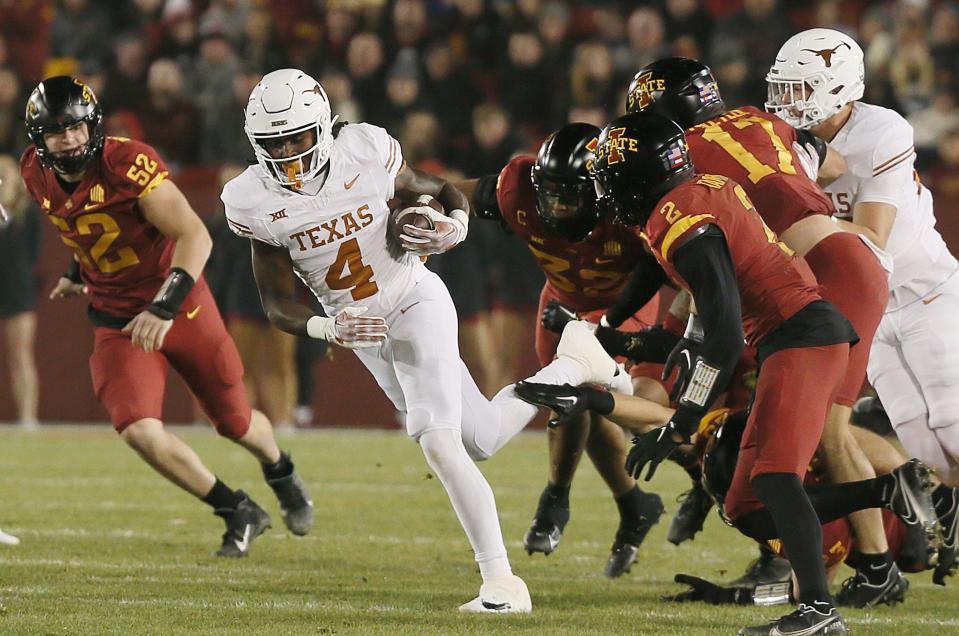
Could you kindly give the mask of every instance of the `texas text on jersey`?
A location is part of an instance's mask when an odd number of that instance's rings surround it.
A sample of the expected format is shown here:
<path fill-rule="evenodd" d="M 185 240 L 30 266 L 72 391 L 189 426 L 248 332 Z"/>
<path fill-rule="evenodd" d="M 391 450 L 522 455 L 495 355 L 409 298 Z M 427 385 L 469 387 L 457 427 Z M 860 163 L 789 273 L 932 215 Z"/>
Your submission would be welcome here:
<path fill-rule="evenodd" d="M 222 194 L 229 226 L 236 234 L 288 249 L 297 274 L 319 299 L 328 315 L 335 315 L 348 306 L 367 306 L 371 315 L 386 315 L 427 272 L 420 259 L 388 241 L 387 223 L 389 212 L 387 201 L 393 197 L 394 180 L 404 163 L 399 143 L 382 128 L 362 123 L 343 125 L 333 143 L 329 163 L 329 172 L 321 189 L 314 194 L 302 194 L 282 186 L 268 176 L 260 166 L 252 166 L 226 185 Z"/>
<path fill-rule="evenodd" d="M 59 230 L 62 241 L 74 250 L 81 265 L 81 274 L 89 289 L 92 315 L 96 321 L 97 314 L 125 318 L 134 317 L 149 304 L 168 275 L 174 244 L 144 219 L 138 208 L 138 199 L 146 195 L 168 177 L 168 168 L 153 148 L 138 141 L 108 136 L 101 155 L 88 166 L 82 181 L 70 192 L 52 170 L 44 168 L 37 159 L 35 146 L 28 147 L 21 159 L 21 173 L 26 186 L 47 217 Z"/>

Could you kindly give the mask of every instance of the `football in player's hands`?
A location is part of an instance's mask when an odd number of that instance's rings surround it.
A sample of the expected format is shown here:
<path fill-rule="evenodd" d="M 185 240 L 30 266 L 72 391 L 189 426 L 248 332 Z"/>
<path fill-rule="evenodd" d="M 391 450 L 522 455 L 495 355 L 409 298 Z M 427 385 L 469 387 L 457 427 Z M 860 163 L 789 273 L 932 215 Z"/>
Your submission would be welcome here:
<path fill-rule="evenodd" d="M 399 241 L 399 236 L 404 233 L 404 226 L 408 225 L 425 230 L 435 230 L 435 225 L 425 208 L 431 208 L 437 212 L 444 213 L 444 208 L 436 199 L 432 199 L 427 203 L 416 201 L 408 204 L 402 203 L 391 211 L 389 225 L 391 237 Z"/>

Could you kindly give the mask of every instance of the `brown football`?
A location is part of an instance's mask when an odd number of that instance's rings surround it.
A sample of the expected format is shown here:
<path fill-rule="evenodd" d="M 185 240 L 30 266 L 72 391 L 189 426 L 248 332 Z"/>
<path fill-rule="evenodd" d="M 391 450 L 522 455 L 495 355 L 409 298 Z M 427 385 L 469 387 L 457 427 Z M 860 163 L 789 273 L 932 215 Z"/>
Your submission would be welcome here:
<path fill-rule="evenodd" d="M 401 205 L 392 211 L 389 225 L 391 233 L 395 239 L 400 233 L 403 233 L 403 225 L 411 225 L 418 228 L 431 230 L 435 228 L 434 224 L 428 215 L 418 210 L 428 206 L 439 212 L 444 212 L 443 206 L 433 198 L 428 204 L 424 203 L 414 202 L 408 205 Z"/>

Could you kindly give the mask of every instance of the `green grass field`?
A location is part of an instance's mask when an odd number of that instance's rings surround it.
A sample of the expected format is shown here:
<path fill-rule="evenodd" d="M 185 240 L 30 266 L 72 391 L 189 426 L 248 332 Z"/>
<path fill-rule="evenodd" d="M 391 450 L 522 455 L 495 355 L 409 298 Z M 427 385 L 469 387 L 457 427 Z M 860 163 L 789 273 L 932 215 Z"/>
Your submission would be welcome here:
<path fill-rule="evenodd" d="M 273 515 L 274 527 L 255 543 L 250 558 L 226 561 L 212 556 L 223 527 L 209 508 L 164 482 L 119 441 L 109 428 L 55 428 L 36 433 L 0 429 L 0 527 L 21 537 L 21 546 L 0 546 L 0 634 L 504 634 L 735 634 L 738 628 L 780 614 L 782 608 L 716 608 L 700 604 L 674 605 L 659 601 L 660 595 L 678 590 L 672 574 L 686 572 L 713 579 L 735 578 L 754 555 L 753 546 L 713 515 L 697 539 L 677 548 L 664 540 L 668 516 L 651 533 L 631 574 L 613 582 L 602 577 L 602 570 L 617 523 L 614 504 L 592 467 L 585 462 L 572 493 L 572 518 L 560 549 L 548 558 L 527 556 L 520 544 L 545 479 L 545 434 L 524 434 L 482 468 L 494 487 L 514 570 L 527 581 L 535 604 L 532 616 L 460 616 L 455 607 L 476 595 L 480 580 L 467 543 L 440 484 L 430 474 L 417 446 L 400 433 L 332 431 L 302 434 L 280 441 L 291 450 L 317 504 L 317 526 L 308 538 L 293 538 L 282 526 L 277 505 L 252 459 L 237 447 L 207 431 L 189 430 L 181 433 L 228 485 L 245 489 Z M 933 586 L 928 573 L 913 576 L 908 602 L 898 607 L 845 612 L 854 633 L 876 635 L 959 634 L 959 580 L 950 588 Z M 671 514 L 684 481 L 679 471 L 669 465 L 659 470 L 655 481 Z"/>

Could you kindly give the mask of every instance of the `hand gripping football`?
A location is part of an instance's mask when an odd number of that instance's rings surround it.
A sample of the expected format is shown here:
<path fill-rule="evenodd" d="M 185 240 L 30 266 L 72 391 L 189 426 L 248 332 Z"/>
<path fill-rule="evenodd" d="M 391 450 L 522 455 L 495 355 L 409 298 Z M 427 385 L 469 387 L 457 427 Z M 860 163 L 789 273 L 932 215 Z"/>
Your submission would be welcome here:
<path fill-rule="evenodd" d="M 411 225 L 418 228 L 430 230 L 436 228 L 426 209 L 431 208 L 437 212 L 444 213 L 444 208 L 436 199 L 430 198 L 427 203 L 426 198 L 422 198 L 407 205 L 402 204 L 391 212 L 389 226 L 392 237 L 396 240 L 402 234 L 404 225 Z"/>

